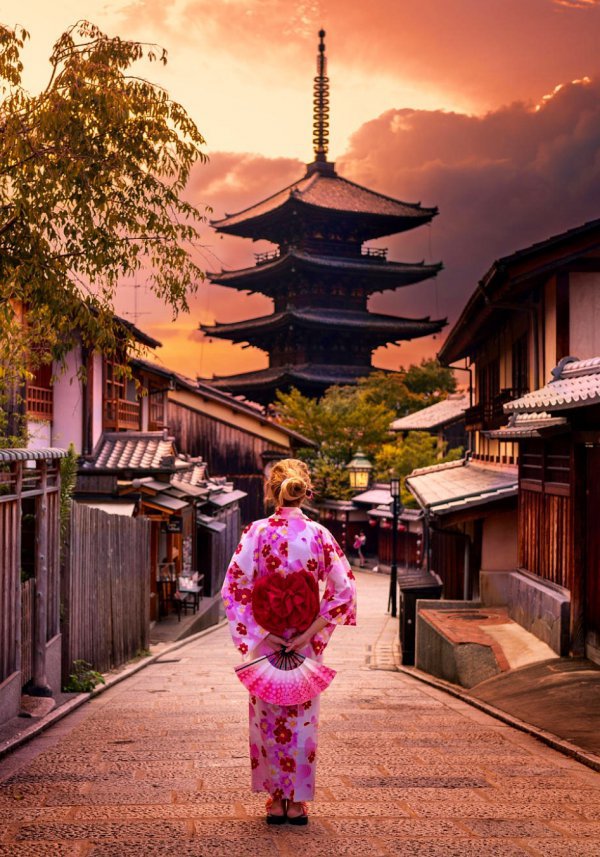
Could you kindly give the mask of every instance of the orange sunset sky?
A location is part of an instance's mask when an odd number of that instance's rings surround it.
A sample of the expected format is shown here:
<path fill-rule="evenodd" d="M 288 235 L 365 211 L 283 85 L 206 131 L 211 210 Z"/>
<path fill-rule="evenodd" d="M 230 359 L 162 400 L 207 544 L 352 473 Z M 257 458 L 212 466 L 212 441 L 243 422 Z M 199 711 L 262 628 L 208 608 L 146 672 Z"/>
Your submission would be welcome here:
<path fill-rule="evenodd" d="M 600 215 L 600 0 L 304 0 L 25 0 L 7 0 L 2 4 L 4 24 L 22 24 L 32 34 L 25 53 L 25 85 L 34 92 L 46 83 L 50 45 L 66 27 L 82 17 L 93 21 L 110 34 L 161 44 L 170 52 L 167 68 L 155 64 L 142 71 L 184 105 L 206 138 L 210 163 L 196 168 L 186 194 L 199 206 L 211 205 L 214 219 L 247 206 L 300 177 L 311 158 L 312 91 L 318 28 L 325 27 L 331 89 L 331 158 L 342 175 L 391 196 L 441 209 L 432 226 L 375 243 L 389 248 L 389 259 L 443 261 L 446 269 L 435 280 L 372 298 L 370 309 L 397 315 L 447 317 L 451 325 L 485 270 L 498 256 Z M 142 279 L 138 295 L 138 325 L 164 343 L 155 357 L 163 364 L 193 377 L 259 369 L 267 364 L 264 353 L 218 341 L 207 342 L 197 330 L 198 322 L 230 321 L 271 312 L 271 302 L 260 296 L 250 297 L 204 282 L 191 300 L 191 313 L 173 321 L 159 302 L 144 291 Z M 199 258 L 206 271 L 252 265 L 254 252 L 269 246 L 217 235 L 207 225 Z M 374 355 L 374 364 L 393 369 L 437 352 L 445 333 L 441 337 L 380 349 Z M 118 296 L 117 311 L 134 312 L 134 290 L 125 283 Z"/>

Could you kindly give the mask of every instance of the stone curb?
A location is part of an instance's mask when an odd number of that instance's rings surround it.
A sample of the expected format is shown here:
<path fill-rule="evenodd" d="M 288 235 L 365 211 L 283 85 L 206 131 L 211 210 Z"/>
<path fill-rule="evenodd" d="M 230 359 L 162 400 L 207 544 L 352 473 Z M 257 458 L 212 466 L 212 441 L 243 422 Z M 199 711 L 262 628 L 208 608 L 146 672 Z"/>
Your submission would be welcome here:
<path fill-rule="evenodd" d="M 454 685 L 431 676 L 417 669 L 396 664 L 396 670 L 421 682 L 444 692 L 470 705 L 518 730 L 530 735 L 564 755 L 568 756 L 596 771 L 600 771 L 600 756 L 587 752 L 579 747 L 553 734 L 515 717 L 489 704 L 470 695 L 465 691 Z"/>
<path fill-rule="evenodd" d="M 88 693 L 82 693 L 53 710 L 39 721 L 30 729 L 19 734 L 0 747 L 0 759 L 8 755 L 38 735 L 85 703 L 158 660 L 165 655 L 177 650 L 219 629 L 227 624 L 227 619 L 222 619 L 220 622 L 195 634 L 169 645 L 160 651 L 125 668 L 117 674 L 108 677 L 104 685 L 100 684 Z"/>

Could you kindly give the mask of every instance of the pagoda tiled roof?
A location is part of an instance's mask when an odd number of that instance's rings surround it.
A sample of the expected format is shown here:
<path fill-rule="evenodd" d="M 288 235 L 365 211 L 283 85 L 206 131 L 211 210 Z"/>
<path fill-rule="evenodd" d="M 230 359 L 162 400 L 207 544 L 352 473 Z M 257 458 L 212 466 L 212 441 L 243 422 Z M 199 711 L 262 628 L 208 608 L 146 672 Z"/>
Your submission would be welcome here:
<path fill-rule="evenodd" d="M 323 211 L 342 212 L 351 214 L 414 221 L 409 228 L 431 220 L 438 212 L 437 208 L 426 208 L 417 203 L 407 203 L 371 190 L 339 176 L 333 169 L 324 173 L 316 169 L 280 191 L 248 208 L 210 222 L 217 230 L 239 234 L 247 234 L 238 228 L 282 209 L 291 202 L 297 202 Z M 395 230 L 391 229 L 389 235 Z"/>
<path fill-rule="evenodd" d="M 341 329 L 351 332 L 360 330 L 364 334 L 382 334 L 390 339 L 406 340 L 439 332 L 446 323 L 445 319 L 433 320 L 429 318 L 413 319 L 373 313 L 362 310 L 344 310 L 336 308 L 297 308 L 247 320 L 210 326 L 202 325 L 201 328 L 206 335 L 234 339 L 245 339 L 247 335 L 257 336 L 285 327 L 291 323 L 314 329 L 321 328 L 331 330 L 333 326 L 339 334 Z"/>
<path fill-rule="evenodd" d="M 369 280 L 367 284 L 373 291 L 410 285 L 435 276 L 444 267 L 439 263 L 434 264 L 393 262 L 383 261 L 365 255 L 353 258 L 328 255 L 319 255 L 292 248 L 286 253 L 265 263 L 242 269 L 209 273 L 208 276 L 213 283 L 246 289 L 252 289 L 271 281 L 271 289 L 277 286 L 276 277 L 286 272 L 295 264 L 315 270 L 328 271 L 357 277 L 368 276 Z"/>
<path fill-rule="evenodd" d="M 288 365 L 229 376 L 217 376 L 210 383 L 217 387 L 234 390 L 242 390 L 250 397 L 253 390 L 281 387 L 288 383 L 293 384 L 297 382 L 326 386 L 356 383 L 357 379 L 369 374 L 371 367 L 351 365 L 347 366 L 305 363 L 307 364 Z"/>

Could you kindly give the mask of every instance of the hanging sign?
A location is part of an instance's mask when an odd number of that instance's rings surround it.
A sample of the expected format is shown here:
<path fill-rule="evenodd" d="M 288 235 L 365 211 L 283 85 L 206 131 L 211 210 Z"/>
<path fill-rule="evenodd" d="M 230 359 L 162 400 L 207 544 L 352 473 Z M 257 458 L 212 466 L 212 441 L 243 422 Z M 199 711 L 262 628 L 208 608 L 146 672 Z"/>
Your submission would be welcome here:
<path fill-rule="evenodd" d="M 167 533 L 174 534 L 179 534 L 183 532 L 183 520 L 182 516 L 172 516 L 165 522 L 163 522 L 163 528 Z"/>

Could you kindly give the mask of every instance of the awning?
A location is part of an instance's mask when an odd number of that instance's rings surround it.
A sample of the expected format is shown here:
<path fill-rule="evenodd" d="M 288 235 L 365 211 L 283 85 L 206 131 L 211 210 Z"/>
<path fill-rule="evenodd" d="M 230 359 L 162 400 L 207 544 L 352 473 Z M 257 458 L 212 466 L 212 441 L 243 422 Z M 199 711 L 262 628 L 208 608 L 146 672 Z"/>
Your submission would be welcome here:
<path fill-rule="evenodd" d="M 196 514 L 196 520 L 198 525 L 214 532 L 220 533 L 227 529 L 227 525 L 209 516 Z"/>
<path fill-rule="evenodd" d="M 190 506 L 188 502 L 176 498 L 164 493 L 159 493 L 154 496 L 142 498 L 142 502 L 146 506 L 157 508 L 161 511 L 164 511 L 170 513 L 177 513 Z"/>
<path fill-rule="evenodd" d="M 566 357 L 552 370 L 553 380 L 544 386 L 504 405 L 505 412 L 523 413 L 563 411 L 598 404 L 600 400 L 600 356 L 584 360 Z"/>
<path fill-rule="evenodd" d="M 366 504 L 373 506 L 384 505 L 388 505 L 392 503 L 392 499 L 390 491 L 389 485 L 385 485 L 377 486 L 376 486 L 360 494 L 358 494 L 352 498 L 353 503 Z"/>
<path fill-rule="evenodd" d="M 511 414 L 507 425 L 495 430 L 483 431 L 483 435 L 489 438 L 507 441 L 540 438 L 567 432 L 569 428 L 567 419 L 563 417 L 554 417 L 550 414 L 545 412 L 539 413 Z"/>
<path fill-rule="evenodd" d="M 224 491 L 217 493 L 211 494 L 208 499 L 208 502 L 220 508 L 231 504 L 242 499 L 247 496 L 247 493 L 240 490 L 234 490 L 230 491 Z"/>
<path fill-rule="evenodd" d="M 484 466 L 468 458 L 416 470 L 406 480 L 406 485 L 417 500 L 422 508 L 435 515 L 442 515 L 486 505 L 516 495 L 518 490 L 518 481 L 517 468 L 512 466 L 494 467 Z"/>
<path fill-rule="evenodd" d="M 127 502 L 118 502 L 120 501 L 111 502 L 77 501 L 78 505 L 83 505 L 89 508 L 97 509 L 109 514 L 130 517 L 132 516 L 135 509 L 135 503 Z"/>

